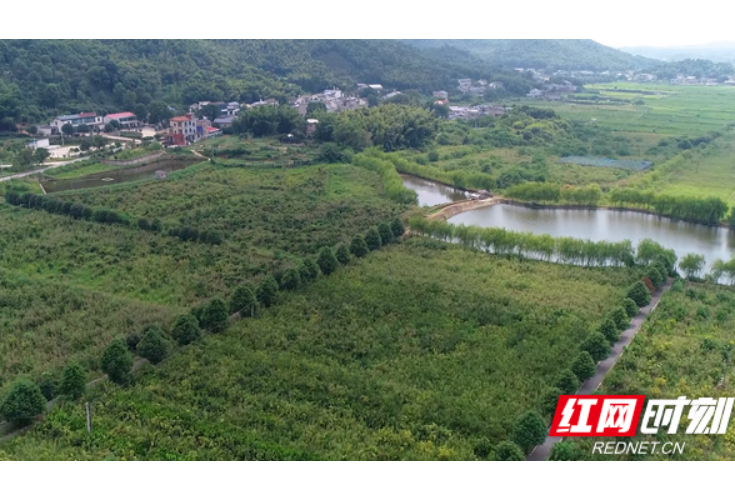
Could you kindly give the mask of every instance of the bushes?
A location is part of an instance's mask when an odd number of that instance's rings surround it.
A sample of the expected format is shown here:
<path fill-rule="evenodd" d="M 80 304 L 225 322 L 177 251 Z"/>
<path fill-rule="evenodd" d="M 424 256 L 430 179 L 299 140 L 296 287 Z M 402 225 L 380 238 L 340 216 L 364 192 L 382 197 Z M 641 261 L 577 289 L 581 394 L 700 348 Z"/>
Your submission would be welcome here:
<path fill-rule="evenodd" d="M 365 239 L 361 235 L 357 235 L 353 237 L 350 246 L 350 252 L 355 256 L 359 258 L 364 256 L 368 254 L 370 250 L 366 243 Z"/>
<path fill-rule="evenodd" d="M 242 316 L 247 316 L 252 314 L 253 310 L 257 305 L 257 299 L 252 286 L 245 284 L 237 287 L 234 292 L 230 302 L 230 314 L 234 314 L 240 312 Z"/>
<path fill-rule="evenodd" d="M 380 223 L 377 227 L 379 235 L 380 235 L 381 241 L 383 245 L 387 244 L 393 241 L 394 235 L 389 225 L 385 223 Z"/>
<path fill-rule="evenodd" d="M 270 307 L 275 301 L 278 290 L 278 284 L 272 275 L 267 275 L 260 283 L 256 292 L 256 296 L 259 302 L 265 307 Z"/>
<path fill-rule="evenodd" d="M 529 411 L 520 416 L 515 422 L 513 428 L 513 440 L 526 455 L 535 446 L 543 443 L 546 437 L 547 426 L 543 418 L 537 412 Z"/>
<path fill-rule="evenodd" d="M 575 394 L 579 387 L 580 383 L 578 378 L 573 371 L 567 369 L 561 372 L 557 380 L 556 386 L 562 391 L 562 394 L 569 395 Z"/>
<path fill-rule="evenodd" d="M 280 288 L 284 290 L 294 290 L 298 288 L 301 284 L 301 276 L 298 269 L 290 268 L 285 271 L 281 277 L 280 282 Z"/>
<path fill-rule="evenodd" d="M 213 298 L 207 305 L 202 312 L 202 315 L 200 321 L 201 326 L 209 330 L 213 333 L 218 333 L 224 330 L 227 324 L 228 316 L 226 303 L 222 299 L 218 298 Z"/>
<path fill-rule="evenodd" d="M 303 260 L 302 264 L 299 269 L 300 276 L 302 282 L 306 283 L 310 282 L 314 280 L 318 277 L 320 270 L 318 265 L 310 258 L 307 258 Z"/>
<path fill-rule="evenodd" d="M 645 285 L 640 281 L 636 281 L 629 289 L 627 293 L 627 297 L 634 301 L 638 307 L 644 307 L 650 303 L 651 299 L 650 293 Z"/>
<path fill-rule="evenodd" d="M 395 166 L 389 161 L 365 154 L 366 153 L 360 153 L 353 156 L 353 164 L 377 172 L 381 177 L 386 195 L 392 200 L 404 204 L 417 204 L 417 196 L 416 192 L 405 187 L 402 179 L 396 170 Z"/>
<path fill-rule="evenodd" d="M 395 218 L 391 223 L 390 227 L 393 234 L 395 238 L 401 237 L 405 232 L 405 226 L 400 218 Z"/>
<path fill-rule="evenodd" d="M 495 450 L 495 460 L 500 461 L 525 461 L 525 457 L 519 446 L 510 441 L 503 441 L 498 444 Z"/>
<path fill-rule="evenodd" d="M 175 320 L 171 329 L 171 334 L 175 341 L 176 340 L 179 345 L 184 346 L 189 344 L 197 340 L 201 337 L 201 331 L 197 319 L 192 315 L 180 315 Z"/>
<path fill-rule="evenodd" d="M 321 250 L 317 262 L 320 269 L 322 273 L 326 276 L 330 274 L 335 271 L 339 267 L 339 263 L 334 254 L 331 248 L 326 247 Z"/>
<path fill-rule="evenodd" d="M 588 352 L 596 363 L 606 358 L 610 352 L 610 344 L 603 334 L 598 332 L 594 332 L 589 335 L 581 345 L 582 350 Z"/>
<path fill-rule="evenodd" d="M 19 380 L 11 387 L 10 391 L 0 405 L 0 417 L 17 425 L 27 425 L 38 415 L 44 412 L 46 405 L 46 401 L 38 385 L 28 380 Z"/>
<path fill-rule="evenodd" d="M 48 196 L 25 193 L 21 195 L 13 191 L 9 191 L 5 198 L 7 203 L 16 206 L 41 210 L 54 214 L 68 215 L 76 219 L 81 219 L 88 220 L 104 224 L 114 224 L 131 225 L 131 217 L 112 210 L 102 209 L 93 210 L 92 208 L 78 203 L 63 202 Z"/>
<path fill-rule="evenodd" d="M 345 265 L 349 264 L 350 258 L 350 252 L 345 244 L 340 244 L 335 252 L 335 256 L 340 264 Z"/>
<path fill-rule="evenodd" d="M 101 366 L 104 373 L 108 375 L 109 379 L 116 384 L 124 385 L 129 383 L 133 366 L 133 356 L 129 351 L 124 341 L 120 339 L 115 339 L 108 347 L 103 354 L 101 362 Z"/>
<path fill-rule="evenodd" d="M 200 232 L 198 229 L 187 226 L 177 228 L 171 228 L 168 232 L 169 236 L 176 237 L 184 241 L 198 242 L 203 244 L 218 245 L 222 243 L 222 238 L 218 232 L 206 230 Z"/>
<path fill-rule="evenodd" d="M 365 242 L 367 246 L 370 250 L 375 250 L 379 249 L 382 244 L 381 237 L 377 229 L 374 227 L 368 230 L 365 236 Z"/>
<path fill-rule="evenodd" d="M 623 302 L 623 306 L 629 318 L 635 317 L 638 313 L 640 308 L 630 297 L 626 297 Z"/>
<path fill-rule="evenodd" d="M 619 340 L 620 336 L 620 332 L 617 326 L 612 318 L 608 316 L 602 322 L 600 326 L 600 332 L 609 343 L 613 344 Z"/>
<path fill-rule="evenodd" d="M 571 370 L 580 381 L 586 380 L 592 377 L 596 372 L 596 363 L 589 352 L 582 351 L 572 363 Z"/>
<path fill-rule="evenodd" d="M 630 326 L 630 319 L 625 309 L 621 305 L 611 311 L 610 314 L 611 319 L 613 320 L 618 330 L 622 331 L 626 329 Z"/>
<path fill-rule="evenodd" d="M 168 345 L 163 332 L 160 327 L 154 326 L 146 328 L 146 329 L 137 347 L 137 351 L 140 356 L 150 361 L 151 363 L 156 364 L 162 361 L 168 353 Z"/>
<path fill-rule="evenodd" d="M 87 372 L 79 363 L 71 363 L 64 369 L 62 377 L 62 382 L 59 389 L 60 394 L 76 399 L 80 397 L 85 393 L 87 380 Z"/>

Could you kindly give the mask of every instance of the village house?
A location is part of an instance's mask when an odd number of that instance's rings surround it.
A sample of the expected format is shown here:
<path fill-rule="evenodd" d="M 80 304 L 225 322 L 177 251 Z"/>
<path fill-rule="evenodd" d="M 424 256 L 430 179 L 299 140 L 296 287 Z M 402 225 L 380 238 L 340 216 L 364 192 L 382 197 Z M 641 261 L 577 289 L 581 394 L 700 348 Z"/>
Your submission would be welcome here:
<path fill-rule="evenodd" d="M 275 99 L 270 98 L 272 99 L 262 100 L 262 99 L 251 104 L 250 107 L 256 107 L 266 105 L 272 106 L 276 106 L 280 103 Z"/>
<path fill-rule="evenodd" d="M 170 128 L 166 140 L 169 145 L 182 146 L 192 143 L 197 139 L 196 123 L 196 119 L 194 115 L 190 113 L 182 116 L 176 116 L 170 119 Z"/>
<path fill-rule="evenodd" d="M 545 93 L 541 90 L 537 89 L 532 89 L 527 95 L 527 97 L 532 98 L 541 98 L 544 94 Z"/>
<path fill-rule="evenodd" d="M 433 93 L 433 97 L 435 97 L 439 99 L 447 99 L 449 96 L 448 92 L 443 90 L 438 90 L 440 91 L 434 91 Z"/>
<path fill-rule="evenodd" d="M 458 88 L 460 91 L 465 92 L 469 91 L 469 90 L 472 85 L 472 80 L 470 79 L 459 79 L 458 82 Z"/>
<path fill-rule="evenodd" d="M 82 113 L 71 115 L 62 115 L 53 120 L 50 125 L 60 131 L 64 125 L 69 124 L 73 126 L 75 130 L 81 125 L 85 125 L 93 129 L 98 128 L 103 124 L 102 116 L 97 116 L 96 112 L 88 112 L 86 113 Z"/>
<path fill-rule="evenodd" d="M 317 125 L 318 127 L 319 120 L 311 118 L 306 120 L 306 134 L 309 135 L 313 135 L 316 131 Z"/>
<path fill-rule="evenodd" d="M 139 120 L 137 119 L 136 115 L 131 112 L 123 112 L 119 113 L 115 113 L 106 115 L 103 120 L 104 124 L 108 124 L 115 120 L 120 124 L 121 128 L 126 129 L 137 128 L 140 124 Z"/>

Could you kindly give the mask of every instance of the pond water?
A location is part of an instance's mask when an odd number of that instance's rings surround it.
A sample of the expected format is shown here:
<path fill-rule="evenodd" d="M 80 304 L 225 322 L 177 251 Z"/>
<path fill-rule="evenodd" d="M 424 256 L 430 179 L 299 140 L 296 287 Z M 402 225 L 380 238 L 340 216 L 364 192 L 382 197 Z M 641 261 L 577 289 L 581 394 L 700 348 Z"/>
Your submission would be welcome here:
<path fill-rule="evenodd" d="M 127 182 L 151 179 L 155 179 L 155 171 L 162 170 L 168 173 L 183 169 L 197 161 L 188 159 L 186 160 L 164 160 L 136 167 L 121 168 L 72 179 L 49 180 L 43 182 L 43 186 L 47 193 L 59 192 L 69 190 L 107 186 Z"/>
<path fill-rule="evenodd" d="M 448 220 L 454 224 L 477 225 L 483 227 L 501 227 L 509 230 L 539 234 L 549 234 L 555 237 L 570 237 L 595 241 L 607 240 L 613 243 L 627 239 L 631 241 L 634 247 L 642 240 L 648 238 L 655 241 L 664 247 L 673 249 L 679 258 L 689 253 L 704 254 L 707 270 L 714 260 L 719 258 L 727 262 L 735 253 L 735 232 L 725 228 L 713 227 L 678 221 L 653 215 L 627 211 L 603 210 L 539 209 L 503 204 L 499 204 L 475 210 L 461 213 Z"/>
<path fill-rule="evenodd" d="M 401 175 L 404 186 L 415 191 L 418 196 L 418 202 L 420 206 L 432 206 L 461 200 L 468 199 L 470 195 L 466 191 L 410 175 Z"/>

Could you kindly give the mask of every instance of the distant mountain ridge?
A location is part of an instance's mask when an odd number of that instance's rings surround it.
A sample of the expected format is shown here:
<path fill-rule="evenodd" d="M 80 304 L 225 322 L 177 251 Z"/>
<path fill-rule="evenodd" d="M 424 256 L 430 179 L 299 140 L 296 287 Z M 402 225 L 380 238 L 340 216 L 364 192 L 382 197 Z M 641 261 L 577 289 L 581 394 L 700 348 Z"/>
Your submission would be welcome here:
<path fill-rule="evenodd" d="M 619 50 L 632 54 L 667 61 L 680 61 L 688 59 L 703 59 L 710 60 L 714 62 L 724 62 L 735 63 L 735 42 L 714 42 L 709 44 L 672 47 L 649 47 L 645 46 L 633 47 L 623 47 Z"/>
<path fill-rule="evenodd" d="M 571 70 L 592 70 L 597 71 L 638 69 L 654 67 L 659 63 L 655 60 L 630 54 L 598 43 L 588 39 L 461 39 L 457 40 L 447 39 L 403 39 L 402 42 L 425 51 L 450 48 L 459 50 L 493 65 L 556 69 Z"/>

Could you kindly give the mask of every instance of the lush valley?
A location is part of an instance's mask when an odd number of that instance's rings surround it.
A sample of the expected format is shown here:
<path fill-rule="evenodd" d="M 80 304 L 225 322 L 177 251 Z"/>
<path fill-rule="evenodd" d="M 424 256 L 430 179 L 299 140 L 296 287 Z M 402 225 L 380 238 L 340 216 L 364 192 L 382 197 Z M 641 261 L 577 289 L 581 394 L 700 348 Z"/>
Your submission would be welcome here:
<path fill-rule="evenodd" d="M 0 120 L 8 126 L 69 110 L 183 107 L 198 99 L 280 99 L 337 85 L 349 90 L 364 82 L 415 90 L 365 108 L 331 113 L 317 106 L 304 116 L 288 105 L 247 108 L 221 136 L 165 152 L 165 158 L 184 158 L 187 166 L 162 177 L 81 188 L 90 174 L 114 176 L 125 167 L 104 165 L 103 160 L 136 158 L 162 147 L 156 143 L 113 153 L 97 148 L 87 159 L 0 185 L 0 414 L 6 418 L 20 383 L 37 384 L 56 406 L 20 435 L 2 440 L 0 459 L 158 459 L 187 460 L 319 459 L 521 459 L 544 437 L 557 396 L 575 392 L 607 355 L 629 320 L 669 278 L 677 279 L 601 387 L 602 392 L 661 396 L 725 394 L 729 386 L 731 341 L 728 336 L 735 300 L 731 287 L 716 284 L 735 280 L 735 259 L 707 268 L 693 255 L 677 255 L 649 240 L 592 242 L 499 228 L 454 225 L 437 216 L 440 207 L 420 207 L 399 174 L 412 174 L 473 195 L 533 206 L 632 209 L 711 226 L 735 226 L 732 150 L 735 139 L 735 87 L 617 83 L 591 85 L 558 101 L 523 98 L 533 79 L 494 66 L 544 64 L 549 68 L 641 66 L 650 63 L 584 40 L 434 41 L 324 40 L 117 41 L 20 41 L 0 43 Z M 456 83 L 457 75 L 519 83 L 519 91 L 491 95 L 502 114 L 471 119 L 445 119 L 450 108 L 425 94 Z M 731 434 L 700 441 L 688 458 L 731 458 Z M 24 150 L 22 138 L 2 141 L 0 160 Z M 574 457 L 593 458 L 583 441 L 564 444 Z M 79 185 L 46 194 L 42 186 L 55 181 L 79 181 Z M 86 433 L 84 401 L 93 407 L 94 431 Z M 83 382 L 109 375 L 109 379 L 85 390 Z M 480 105 L 489 100 L 485 94 L 461 99 Z M 69 390 L 73 374 L 83 387 Z"/>

